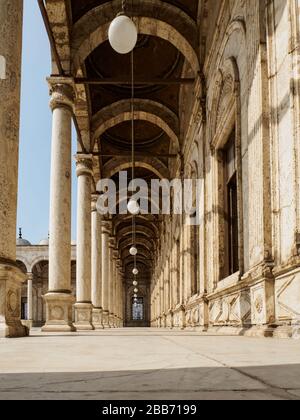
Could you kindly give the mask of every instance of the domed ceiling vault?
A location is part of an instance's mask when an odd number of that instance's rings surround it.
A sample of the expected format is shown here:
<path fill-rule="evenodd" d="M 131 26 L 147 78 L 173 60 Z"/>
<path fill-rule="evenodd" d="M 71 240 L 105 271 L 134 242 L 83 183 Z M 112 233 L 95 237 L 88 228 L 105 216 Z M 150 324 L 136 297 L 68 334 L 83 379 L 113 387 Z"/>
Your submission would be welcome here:
<path fill-rule="evenodd" d="M 107 39 L 107 30 L 111 21 L 121 9 L 121 0 L 46 0 L 47 19 L 53 35 L 53 74 L 71 75 L 75 78 L 77 94 L 76 118 L 79 141 L 79 150 L 94 154 L 97 167 L 94 177 L 95 185 L 100 177 L 111 177 L 117 181 L 119 171 L 127 169 L 129 182 L 131 178 L 131 117 L 130 110 L 131 88 L 131 55 L 121 55 L 114 52 Z M 197 27 L 198 1 L 192 0 L 127 0 L 127 12 L 132 16 L 139 30 L 138 42 L 134 52 L 135 94 L 135 130 L 137 163 L 136 176 L 150 183 L 153 178 L 170 178 L 172 161 L 180 160 L 181 147 L 180 128 L 180 101 L 182 89 L 195 89 L 194 83 L 199 80 L 198 44 L 199 36 Z M 137 224 L 137 245 L 139 249 L 138 262 L 149 281 L 161 225 L 161 216 L 138 216 L 136 220 Z M 113 227 L 125 271 L 129 275 L 134 260 L 129 254 L 132 217 L 116 215 L 113 219 Z M 185 77 L 184 70 L 189 67 L 189 77 Z"/>

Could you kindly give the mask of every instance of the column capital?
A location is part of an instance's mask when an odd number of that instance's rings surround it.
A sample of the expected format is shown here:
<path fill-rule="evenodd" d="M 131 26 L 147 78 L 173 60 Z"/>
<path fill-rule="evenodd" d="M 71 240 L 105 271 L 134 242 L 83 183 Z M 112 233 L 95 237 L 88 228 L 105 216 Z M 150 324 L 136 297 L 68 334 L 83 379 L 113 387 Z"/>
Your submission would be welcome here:
<path fill-rule="evenodd" d="M 65 107 L 72 111 L 73 111 L 75 99 L 76 95 L 75 96 L 74 82 L 72 78 L 60 77 L 51 77 L 47 79 L 50 91 L 50 95 L 51 97 L 50 102 L 50 106 L 52 111 L 57 108 Z"/>
<path fill-rule="evenodd" d="M 97 212 L 97 203 L 99 196 L 96 194 L 92 194 L 91 199 L 91 211 L 93 212 Z M 100 214 L 99 215 L 100 217 Z"/>
<path fill-rule="evenodd" d="M 119 259 L 119 254 L 118 250 L 114 249 L 113 252 L 113 257 L 116 261 L 116 263 Z"/>
<path fill-rule="evenodd" d="M 88 154 L 78 154 L 74 156 L 76 163 L 76 171 L 77 177 L 84 175 L 92 176 L 93 174 L 93 156 Z"/>
<path fill-rule="evenodd" d="M 115 251 L 116 245 L 116 238 L 114 236 L 110 236 L 109 241 L 109 247 L 114 251 Z"/>
<path fill-rule="evenodd" d="M 101 225 L 101 229 L 102 233 L 104 233 L 110 235 L 111 233 L 111 222 L 103 220 L 102 219 Z"/>
<path fill-rule="evenodd" d="M 33 273 L 31 272 L 27 272 L 27 281 L 32 281 L 34 276 L 33 277 Z"/>

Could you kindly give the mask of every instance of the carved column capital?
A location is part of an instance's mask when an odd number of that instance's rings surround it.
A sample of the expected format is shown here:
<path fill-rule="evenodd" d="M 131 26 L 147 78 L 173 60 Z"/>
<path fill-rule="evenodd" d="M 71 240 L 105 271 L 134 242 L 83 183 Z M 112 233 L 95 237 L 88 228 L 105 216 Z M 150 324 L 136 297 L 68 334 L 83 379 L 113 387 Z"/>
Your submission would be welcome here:
<path fill-rule="evenodd" d="M 118 250 L 114 249 L 116 250 L 113 250 L 113 257 L 116 261 L 116 264 L 119 258 L 119 254 Z"/>
<path fill-rule="evenodd" d="M 92 176 L 93 172 L 93 156 L 91 155 L 81 154 L 77 154 L 76 156 L 75 154 L 76 166 L 76 171 L 77 177 L 84 175 Z"/>
<path fill-rule="evenodd" d="M 109 247 L 114 251 L 115 251 L 116 245 L 116 238 L 114 236 L 110 236 L 109 241 Z"/>
<path fill-rule="evenodd" d="M 27 272 L 27 281 L 33 281 L 33 277 L 34 277 L 32 272 Z"/>
<path fill-rule="evenodd" d="M 96 194 L 92 194 L 91 199 L 91 210 L 92 212 L 96 212 L 97 210 L 97 205 L 98 197 L 100 197 Z M 100 214 L 99 215 L 100 217 Z"/>
<path fill-rule="evenodd" d="M 75 99 L 75 92 L 73 84 L 73 80 L 69 78 L 55 77 L 47 78 L 48 82 L 50 91 L 50 107 L 53 111 L 54 109 L 64 107 L 68 109 L 73 112 Z"/>
<path fill-rule="evenodd" d="M 110 235 L 111 233 L 111 222 L 107 221 L 102 221 L 101 226 L 101 230 L 102 234 L 105 234 Z"/>

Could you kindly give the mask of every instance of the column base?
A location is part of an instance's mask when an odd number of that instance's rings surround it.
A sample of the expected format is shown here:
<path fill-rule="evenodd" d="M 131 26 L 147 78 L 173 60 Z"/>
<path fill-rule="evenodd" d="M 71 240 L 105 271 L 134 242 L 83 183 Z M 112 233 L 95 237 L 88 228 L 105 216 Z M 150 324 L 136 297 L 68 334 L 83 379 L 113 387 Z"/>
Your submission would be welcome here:
<path fill-rule="evenodd" d="M 29 335 L 29 329 L 21 323 L 21 285 L 25 280 L 25 276 L 18 267 L 14 266 L 12 261 L 12 263 L 5 264 L 0 264 L 0 336 L 1 338 L 5 337 L 10 338 L 24 337 Z"/>
<path fill-rule="evenodd" d="M 95 330 L 100 330 L 104 329 L 104 327 L 102 321 L 102 314 L 103 310 L 99 308 L 93 308 L 92 311 L 92 324 Z"/>
<path fill-rule="evenodd" d="M 102 316 L 102 322 L 103 328 L 110 328 L 109 321 L 109 311 L 104 311 L 103 309 Z"/>
<path fill-rule="evenodd" d="M 291 338 L 296 340 L 300 340 L 300 324 L 299 320 L 295 320 L 290 323 L 291 324 L 279 325 L 274 332 L 273 337 L 275 338 L 282 339 L 286 339 Z"/>
<path fill-rule="evenodd" d="M 89 331 L 94 330 L 94 328 L 92 324 L 92 304 L 88 303 L 77 303 L 74 305 L 75 313 L 75 321 L 74 326 L 77 332 L 78 331 Z"/>
<path fill-rule="evenodd" d="M 174 325 L 173 324 L 173 313 L 171 309 L 168 313 L 167 318 L 167 327 L 171 329 L 173 329 Z"/>
<path fill-rule="evenodd" d="M 276 325 L 255 325 L 245 331 L 243 335 L 247 337 L 270 338 L 272 338 L 273 337 L 277 327 Z"/>
<path fill-rule="evenodd" d="M 163 312 L 162 319 L 162 328 L 166 329 L 167 327 L 167 315 L 164 313 Z"/>
<path fill-rule="evenodd" d="M 114 314 L 110 314 L 109 317 L 109 322 L 110 328 L 115 328 L 115 316 Z"/>
<path fill-rule="evenodd" d="M 42 332 L 73 332 L 76 330 L 72 324 L 72 305 L 75 299 L 71 294 L 66 293 L 62 293 L 48 292 L 43 298 L 46 304 L 46 324 L 42 328 Z"/>
<path fill-rule="evenodd" d="M 173 314 L 173 327 L 180 328 L 178 329 L 184 330 L 186 327 L 186 319 L 185 308 L 183 305 L 179 305 L 174 309 Z"/>

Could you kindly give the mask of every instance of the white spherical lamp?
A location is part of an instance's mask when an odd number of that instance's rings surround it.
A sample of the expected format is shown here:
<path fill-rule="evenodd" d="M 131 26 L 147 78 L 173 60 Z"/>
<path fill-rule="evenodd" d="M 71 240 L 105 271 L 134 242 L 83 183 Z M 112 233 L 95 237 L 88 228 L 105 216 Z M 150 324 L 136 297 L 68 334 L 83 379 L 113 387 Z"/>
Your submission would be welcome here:
<path fill-rule="evenodd" d="M 135 295 L 136 294 L 138 293 L 138 289 L 136 287 L 134 290 Z"/>
<path fill-rule="evenodd" d="M 138 252 L 137 248 L 133 246 L 132 248 L 131 246 L 129 253 L 130 251 L 130 255 L 135 256 L 136 256 Z"/>
<path fill-rule="evenodd" d="M 132 272 L 135 276 L 138 275 L 139 272 L 137 268 L 134 268 Z"/>
<path fill-rule="evenodd" d="M 133 281 L 133 286 L 138 286 L 138 282 L 137 281 Z"/>
<path fill-rule="evenodd" d="M 130 199 L 128 203 L 128 211 L 133 215 L 138 215 L 140 212 L 140 207 L 137 201 L 133 199 Z"/>
<path fill-rule="evenodd" d="M 136 294 L 134 294 L 134 298 L 137 299 L 138 295 Z"/>
<path fill-rule="evenodd" d="M 127 15 L 121 14 L 116 17 L 112 22 L 109 28 L 108 35 L 109 40 L 110 44 L 115 51 L 120 54 L 126 54 L 132 51 L 137 43 L 138 35 L 137 29 L 133 21 Z"/>

